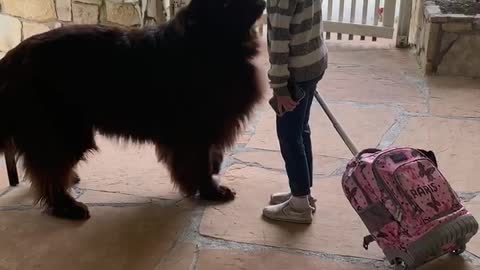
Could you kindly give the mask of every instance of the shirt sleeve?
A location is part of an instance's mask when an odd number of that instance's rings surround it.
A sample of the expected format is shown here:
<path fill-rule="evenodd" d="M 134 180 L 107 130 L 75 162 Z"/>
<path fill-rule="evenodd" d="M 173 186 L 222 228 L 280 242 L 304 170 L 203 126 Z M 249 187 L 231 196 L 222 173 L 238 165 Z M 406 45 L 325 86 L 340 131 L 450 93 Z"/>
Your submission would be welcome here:
<path fill-rule="evenodd" d="M 267 7 L 268 19 L 268 48 L 270 64 L 270 68 L 268 72 L 271 87 L 274 91 L 275 95 L 284 96 L 290 95 L 287 87 L 290 74 L 288 66 L 289 60 L 291 35 L 290 32 L 290 25 L 296 9 L 297 0 L 270 0 Z"/>

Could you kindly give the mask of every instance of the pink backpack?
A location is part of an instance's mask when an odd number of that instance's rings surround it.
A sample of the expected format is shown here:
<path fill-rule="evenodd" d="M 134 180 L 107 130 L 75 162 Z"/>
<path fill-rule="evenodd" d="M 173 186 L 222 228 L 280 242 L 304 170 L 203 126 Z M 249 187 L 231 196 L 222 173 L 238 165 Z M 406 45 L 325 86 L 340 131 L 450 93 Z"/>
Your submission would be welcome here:
<path fill-rule="evenodd" d="M 390 263 L 394 264 L 397 269 L 413 269 L 447 253 L 458 255 L 465 251 L 466 245 L 477 232 L 479 225 L 473 216 L 465 209 L 460 200 L 438 168 L 434 152 L 406 147 L 383 150 L 375 149 L 367 149 L 359 152 L 330 110 L 328 106 L 319 93 L 315 91 L 315 97 L 341 137 L 354 156 L 348 164 L 342 180 L 342 184 L 345 195 L 370 232 L 364 239 L 364 248 L 368 249 L 369 244 L 375 241 L 383 251 Z"/>
<path fill-rule="evenodd" d="M 399 269 L 413 269 L 429 261 L 447 253 L 460 254 L 465 250 L 466 243 L 478 232 L 478 224 L 472 215 L 465 209 L 460 200 L 438 168 L 434 152 L 404 147 L 385 150 L 367 149 L 359 153 L 348 164 L 342 180 L 344 192 L 351 204 L 366 226 L 371 234 L 364 238 L 364 246 L 367 250 L 369 244 L 375 240 L 384 252 L 388 260 Z"/>

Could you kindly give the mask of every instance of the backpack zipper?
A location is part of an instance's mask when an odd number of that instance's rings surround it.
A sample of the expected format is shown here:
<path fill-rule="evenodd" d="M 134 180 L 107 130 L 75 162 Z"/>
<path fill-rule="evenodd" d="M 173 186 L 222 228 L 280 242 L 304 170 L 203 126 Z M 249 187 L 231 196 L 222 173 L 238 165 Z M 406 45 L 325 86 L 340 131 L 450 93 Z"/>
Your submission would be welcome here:
<path fill-rule="evenodd" d="M 378 160 L 378 156 L 377 156 L 374 161 L 372 165 L 373 172 L 375 180 L 377 183 L 377 185 L 381 186 L 387 193 L 389 197 L 394 203 L 395 204 L 397 209 L 395 213 L 393 213 L 394 218 L 399 222 L 401 222 L 403 215 L 403 210 L 400 203 L 394 195 L 393 197 L 391 190 L 387 187 L 385 183 L 380 176 L 376 168 L 376 164 Z"/>

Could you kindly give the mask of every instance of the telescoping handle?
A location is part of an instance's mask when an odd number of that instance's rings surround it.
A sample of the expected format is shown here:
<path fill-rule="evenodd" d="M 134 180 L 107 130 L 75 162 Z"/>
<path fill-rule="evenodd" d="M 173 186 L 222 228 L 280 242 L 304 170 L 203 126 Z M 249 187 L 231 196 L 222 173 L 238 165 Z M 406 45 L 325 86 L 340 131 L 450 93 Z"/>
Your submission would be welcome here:
<path fill-rule="evenodd" d="M 336 130 L 349 149 L 353 155 L 353 156 L 357 157 L 359 154 L 359 152 L 354 144 L 344 130 L 331 111 L 317 90 L 314 93 L 316 99 L 320 104 L 322 108 L 325 112 L 328 117 Z"/>

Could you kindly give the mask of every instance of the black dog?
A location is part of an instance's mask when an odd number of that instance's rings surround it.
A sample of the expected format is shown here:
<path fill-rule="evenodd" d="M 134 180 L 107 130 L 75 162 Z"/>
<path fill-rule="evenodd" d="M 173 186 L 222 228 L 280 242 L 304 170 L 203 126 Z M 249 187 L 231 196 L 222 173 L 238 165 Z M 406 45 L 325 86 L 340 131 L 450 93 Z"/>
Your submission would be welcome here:
<path fill-rule="evenodd" d="M 96 149 L 94 134 L 98 132 L 110 137 L 128 139 L 135 143 L 153 142 L 156 146 L 158 158 L 168 166 L 174 183 L 185 195 L 195 195 L 198 191 L 202 198 L 210 200 L 232 200 L 235 194 L 228 188 L 217 184 L 211 177 L 219 171 L 225 149 L 232 145 L 262 94 L 257 71 L 251 61 L 258 53 L 257 39 L 252 27 L 265 8 L 264 0 L 193 0 L 172 21 L 158 27 L 132 30 L 101 26 L 73 26 L 61 28 L 29 38 L 8 53 L 0 62 L 0 114 L 4 120 L 0 125 L 0 153 L 9 145 L 14 145 L 17 154 L 23 157 L 26 172 L 38 194 L 38 200 L 55 216 L 72 219 L 84 219 L 90 217 L 87 207 L 70 196 L 67 191 L 71 184 L 79 179 L 74 170 L 77 163 L 85 158 L 85 154 Z"/>

